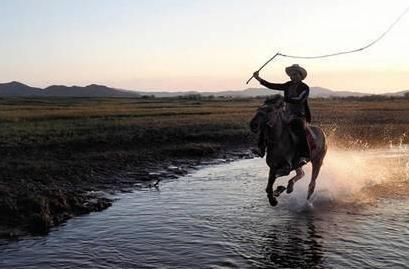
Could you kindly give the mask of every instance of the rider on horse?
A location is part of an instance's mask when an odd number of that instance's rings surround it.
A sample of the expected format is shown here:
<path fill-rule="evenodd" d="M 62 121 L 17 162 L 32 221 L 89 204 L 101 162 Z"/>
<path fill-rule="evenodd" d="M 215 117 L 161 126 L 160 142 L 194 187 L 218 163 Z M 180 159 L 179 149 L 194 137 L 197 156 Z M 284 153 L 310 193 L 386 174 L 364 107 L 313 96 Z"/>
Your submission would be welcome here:
<path fill-rule="evenodd" d="M 290 78 L 291 80 L 283 84 L 272 83 L 260 78 L 258 70 L 252 76 L 260 82 L 260 84 L 270 89 L 284 91 L 284 100 L 286 103 L 286 111 L 289 117 L 289 122 L 291 129 L 298 139 L 298 145 L 297 150 L 299 154 L 298 158 L 295 162 L 297 166 L 301 166 L 307 163 L 310 158 L 310 152 L 306 136 L 305 127 L 305 122 L 311 123 L 311 116 L 308 104 L 309 86 L 301 81 L 307 77 L 307 71 L 299 65 L 295 64 L 284 69 L 286 73 Z M 257 154 L 263 158 L 265 151 L 264 137 L 259 137 L 258 150 Z"/>

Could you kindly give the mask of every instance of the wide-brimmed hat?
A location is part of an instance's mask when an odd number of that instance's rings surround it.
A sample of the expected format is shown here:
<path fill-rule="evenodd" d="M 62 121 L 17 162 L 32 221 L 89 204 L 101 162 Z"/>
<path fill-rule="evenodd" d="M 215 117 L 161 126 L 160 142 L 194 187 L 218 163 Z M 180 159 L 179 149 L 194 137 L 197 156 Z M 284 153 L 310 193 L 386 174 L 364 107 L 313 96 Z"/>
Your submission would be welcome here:
<path fill-rule="evenodd" d="M 288 76 L 290 76 L 290 73 L 294 71 L 296 71 L 300 73 L 301 75 L 302 80 L 304 80 L 305 79 L 307 75 L 307 71 L 302 67 L 297 64 L 294 64 L 288 67 L 286 67 L 285 71 Z"/>

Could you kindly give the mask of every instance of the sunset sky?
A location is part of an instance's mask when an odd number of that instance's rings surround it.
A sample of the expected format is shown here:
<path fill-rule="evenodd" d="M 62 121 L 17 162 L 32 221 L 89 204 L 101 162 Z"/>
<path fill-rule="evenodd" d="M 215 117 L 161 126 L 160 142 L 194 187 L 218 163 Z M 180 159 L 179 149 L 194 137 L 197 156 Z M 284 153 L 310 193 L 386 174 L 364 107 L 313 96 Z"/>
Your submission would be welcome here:
<path fill-rule="evenodd" d="M 36 0 L 2 0 L 0 4 L 0 62 L 0 82 L 19 81 L 33 86 L 44 87 L 52 84 L 83 85 L 94 83 L 120 88 L 151 91 L 166 90 L 204 90 L 208 91 L 235 90 L 259 86 L 255 81 L 246 86 L 245 82 L 257 68 L 278 51 L 289 54 L 306 55 L 322 54 L 361 47 L 378 37 L 409 5 L 408 0 L 330 0 L 260 0 L 256 1 L 240 0 L 109 0 L 68 1 Z M 396 26 L 384 39 L 364 52 L 320 60 L 295 60 L 282 58 L 266 67 L 261 73 L 262 77 L 275 82 L 287 81 L 283 68 L 295 62 L 303 66 L 310 72 L 305 82 L 311 86 L 320 86 L 335 90 L 348 90 L 375 93 L 409 90 L 409 13 Z"/>

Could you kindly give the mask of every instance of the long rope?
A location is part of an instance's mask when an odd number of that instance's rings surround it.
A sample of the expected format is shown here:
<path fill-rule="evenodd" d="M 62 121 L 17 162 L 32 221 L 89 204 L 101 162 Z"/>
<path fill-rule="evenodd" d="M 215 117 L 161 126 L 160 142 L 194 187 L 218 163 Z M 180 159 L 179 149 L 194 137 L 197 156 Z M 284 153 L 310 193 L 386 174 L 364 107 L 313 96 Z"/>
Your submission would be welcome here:
<path fill-rule="evenodd" d="M 372 46 L 378 42 L 388 34 L 392 29 L 406 14 L 409 10 L 409 5 L 396 20 L 389 26 L 385 32 L 384 32 L 377 38 L 368 44 L 364 46 L 357 49 L 350 50 L 337 52 L 328 54 L 313 56 L 304 56 L 290 55 L 278 52 L 271 58 L 258 69 L 258 72 L 262 70 L 264 67 L 278 56 L 279 56 L 296 59 L 314 59 L 331 57 L 340 55 L 349 54 L 357 52 L 362 51 Z M 253 74 L 248 80 L 246 83 L 247 84 L 252 80 L 253 76 Z"/>

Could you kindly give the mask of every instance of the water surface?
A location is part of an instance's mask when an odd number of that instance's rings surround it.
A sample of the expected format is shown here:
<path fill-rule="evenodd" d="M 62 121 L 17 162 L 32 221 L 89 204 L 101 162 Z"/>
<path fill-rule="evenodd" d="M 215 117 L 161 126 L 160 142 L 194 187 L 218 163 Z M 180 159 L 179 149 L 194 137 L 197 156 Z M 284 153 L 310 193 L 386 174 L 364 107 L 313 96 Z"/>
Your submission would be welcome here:
<path fill-rule="evenodd" d="M 117 196 L 119 200 L 105 211 L 75 218 L 56 228 L 47 236 L 0 243 L 0 268 L 254 268 L 409 268 L 409 207 L 404 190 L 407 185 L 407 165 L 408 152 L 406 147 L 381 151 L 351 152 L 330 152 L 317 183 L 317 190 L 311 206 L 305 202 L 306 190 L 310 173 L 308 168 L 306 177 L 297 183 L 293 194 L 280 196 L 278 207 L 273 208 L 269 205 L 264 191 L 268 171 L 263 159 L 244 160 L 203 168 L 179 179 L 161 182 L 159 190 L 146 188 Z M 395 183 L 404 186 L 391 192 Z M 286 179 L 281 179 L 277 183 L 285 185 Z"/>

